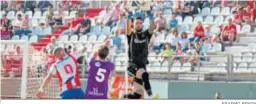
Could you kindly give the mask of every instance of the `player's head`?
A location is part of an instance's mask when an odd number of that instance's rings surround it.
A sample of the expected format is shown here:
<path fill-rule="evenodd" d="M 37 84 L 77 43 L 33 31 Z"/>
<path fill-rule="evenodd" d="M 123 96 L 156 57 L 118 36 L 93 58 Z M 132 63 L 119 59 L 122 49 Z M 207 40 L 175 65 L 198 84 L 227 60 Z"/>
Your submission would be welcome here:
<path fill-rule="evenodd" d="M 104 59 L 108 56 L 109 52 L 109 50 L 107 46 L 100 46 L 99 50 L 98 51 L 98 55 L 100 59 Z"/>
<path fill-rule="evenodd" d="M 65 53 L 63 48 L 62 47 L 58 47 L 54 49 L 53 54 L 56 58 L 61 58 L 65 56 Z"/>
<path fill-rule="evenodd" d="M 137 32 L 141 32 L 143 28 L 143 19 L 141 17 L 137 17 L 136 19 L 135 17 L 135 22 L 134 23 L 135 29 Z"/>
<path fill-rule="evenodd" d="M 57 38 L 53 36 L 52 38 L 51 36 L 51 42 L 54 43 L 55 43 L 56 39 Z"/>
<path fill-rule="evenodd" d="M 215 99 L 220 99 L 220 93 L 218 91 L 215 95 Z"/>
<path fill-rule="evenodd" d="M 170 43 L 166 43 L 165 46 L 165 50 L 167 50 L 171 48 L 171 44 Z"/>

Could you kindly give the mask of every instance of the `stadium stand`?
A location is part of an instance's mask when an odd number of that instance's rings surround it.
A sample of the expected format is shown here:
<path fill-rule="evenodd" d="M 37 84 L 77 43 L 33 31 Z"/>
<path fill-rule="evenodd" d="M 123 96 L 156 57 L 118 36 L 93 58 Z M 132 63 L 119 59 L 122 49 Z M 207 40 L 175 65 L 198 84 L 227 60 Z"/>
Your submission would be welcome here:
<path fill-rule="evenodd" d="M 152 49 L 149 56 L 149 72 L 154 73 L 194 73 L 199 71 L 202 73 L 217 73 L 226 74 L 227 72 L 242 73 L 255 73 L 256 69 L 255 65 L 256 55 L 255 51 L 256 47 L 256 38 L 255 19 L 256 1 L 251 9 L 251 22 L 246 22 L 243 15 L 240 17 L 235 16 L 240 14 L 240 10 L 246 13 L 246 5 L 240 7 L 239 3 L 235 3 L 229 1 L 223 5 L 218 2 L 211 2 L 207 1 L 203 2 L 199 1 L 195 3 L 192 1 L 183 1 L 178 3 L 170 1 L 156 1 L 156 3 L 152 5 L 154 9 L 152 10 L 155 14 L 162 15 L 159 17 L 163 18 L 166 23 L 163 30 L 160 31 L 156 29 L 155 35 L 158 40 L 158 45 L 155 45 L 158 50 Z M 65 44 L 62 46 L 67 46 L 71 44 L 73 47 L 80 46 L 85 46 L 87 49 L 86 55 L 89 56 L 91 51 L 99 44 L 110 37 L 120 37 L 122 44 L 125 39 L 121 35 L 125 33 L 117 25 L 118 17 L 126 10 L 122 10 L 124 2 L 112 2 L 111 6 L 108 6 L 109 11 L 114 11 L 113 14 L 108 17 L 104 18 L 104 20 L 112 20 L 105 22 L 97 22 L 101 14 L 106 14 L 106 16 L 113 12 L 108 12 L 103 8 L 88 8 L 84 11 L 77 9 L 65 9 L 63 4 L 63 10 L 59 10 L 55 8 L 53 13 L 48 7 L 52 7 L 51 1 L 49 4 L 44 7 L 39 7 L 29 10 L 20 11 L 19 9 L 9 8 L 2 8 L 1 15 L 1 33 L 5 33 L 8 35 L 1 35 L 1 39 L 8 40 L 25 40 L 30 42 L 34 46 L 37 51 L 41 51 L 51 42 L 50 40 L 53 36 L 58 38 L 56 44 Z M 120 42 L 113 38 L 112 43 L 113 55 L 120 55 L 120 57 L 114 60 L 117 66 L 117 71 L 122 72 L 124 71 L 124 63 L 127 59 L 123 50 L 114 45 Z M 236 28 L 234 33 L 237 37 L 233 44 L 221 41 L 220 36 L 225 35 L 225 27 L 228 23 L 231 18 Z M 83 34 L 84 33 L 75 34 L 72 32 L 77 25 L 82 24 L 84 13 L 89 17 L 90 25 L 90 32 Z M 159 64 L 160 54 L 164 49 L 163 47 L 165 43 L 170 43 L 173 53 L 168 54 L 169 59 Z M 27 34 L 24 32 L 17 34 L 15 27 L 25 25 L 23 18 L 27 15 L 29 19 L 29 29 L 32 32 Z M 189 43 L 192 43 L 197 53 L 191 53 L 187 52 Z M 59 14 L 63 15 L 60 18 L 63 24 L 57 25 L 58 24 L 51 25 L 52 22 L 57 23 L 59 18 L 53 18 Z M 183 50 L 182 54 L 176 54 L 176 50 L 179 43 Z M 193 65 L 189 60 L 194 56 L 197 57 L 197 64 Z M 150 24 L 147 15 L 144 20 L 144 28 Z M 202 29 L 197 28 L 197 21 L 202 23 Z M 178 31 L 178 38 L 175 38 L 175 34 L 172 33 L 171 30 Z M 9 21 L 16 21 L 18 15 L 21 15 L 22 20 L 16 22 Z M 187 36 L 183 38 L 180 38 L 182 33 L 186 32 Z M 172 59 L 172 56 L 180 57 L 182 60 Z M 201 34 L 199 38 L 195 38 L 196 34 Z M 235 20 L 239 20 L 243 21 L 240 23 L 236 23 Z M 209 31 L 207 32 L 205 27 L 209 27 Z M 13 2 L 8 0 L 7 4 Z M 8 48 L 6 47 L 2 47 L 3 50 Z M 136 12 L 144 14 L 142 13 L 144 12 L 138 11 Z M 7 34 L 7 30 L 12 34 Z M 46 16 L 54 16 L 51 18 Z M 125 21 L 124 23 L 119 23 L 126 25 Z M 6 26 L 6 30 L 2 29 Z M 199 45 L 197 49 L 196 43 Z M 172 22 L 177 20 L 177 23 Z M 26 9 L 21 6 L 20 8 Z"/>

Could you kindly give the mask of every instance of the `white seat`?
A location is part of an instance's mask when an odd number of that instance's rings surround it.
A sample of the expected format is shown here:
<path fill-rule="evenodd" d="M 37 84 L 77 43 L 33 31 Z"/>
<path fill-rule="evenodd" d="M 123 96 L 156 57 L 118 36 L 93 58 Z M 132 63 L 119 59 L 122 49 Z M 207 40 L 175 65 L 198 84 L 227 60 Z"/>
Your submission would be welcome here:
<path fill-rule="evenodd" d="M 194 23 L 197 23 L 198 21 L 203 22 L 203 17 L 201 16 L 196 16 L 194 19 Z"/>
<path fill-rule="evenodd" d="M 33 27 L 34 26 L 38 26 L 38 20 L 39 19 L 33 18 L 31 22 L 33 23 L 31 23 Z"/>
<path fill-rule="evenodd" d="M 256 73 L 256 63 L 253 63 L 249 65 L 249 70 L 255 73 Z"/>
<path fill-rule="evenodd" d="M 100 35 L 97 40 L 98 42 L 102 42 L 106 39 L 106 35 Z"/>
<path fill-rule="evenodd" d="M 192 24 L 193 20 L 192 16 L 186 16 L 183 22 L 183 24 Z"/>
<path fill-rule="evenodd" d="M 32 35 L 29 40 L 30 43 L 36 43 L 38 40 L 38 36 L 36 35 Z"/>
<path fill-rule="evenodd" d="M 42 16 L 45 17 L 48 15 L 48 11 L 44 11 Z"/>
<path fill-rule="evenodd" d="M 69 40 L 69 36 L 67 35 L 62 35 L 61 37 L 60 35 L 59 41 L 62 42 L 67 42 Z"/>
<path fill-rule="evenodd" d="M 158 37 L 158 38 L 160 42 L 160 43 L 164 43 L 165 41 L 165 36 L 163 34 L 159 34 Z"/>
<path fill-rule="evenodd" d="M 168 69 L 169 65 L 168 61 L 167 61 L 163 62 L 163 63 L 161 67 L 159 71 L 158 69 L 158 72 L 166 72 L 167 73 L 169 69 L 169 67 Z"/>
<path fill-rule="evenodd" d="M 79 42 L 85 42 L 87 39 L 87 35 L 82 35 L 81 37 L 80 35 Z"/>
<path fill-rule="evenodd" d="M 220 16 L 216 17 L 216 18 L 214 22 L 214 24 L 223 24 L 224 17 L 223 16 Z"/>
<path fill-rule="evenodd" d="M 156 56 L 157 56 L 155 52 L 151 52 L 150 54 L 149 52 L 148 60 L 151 62 L 156 61 Z"/>
<path fill-rule="evenodd" d="M 74 16 L 75 18 L 75 14 L 79 11 L 71 11 L 69 15 L 69 17 L 73 18 Z"/>
<path fill-rule="evenodd" d="M 88 52 L 92 52 L 93 49 L 91 48 L 93 47 L 92 44 L 88 43 L 90 44 L 86 44 L 85 46 Z"/>
<path fill-rule="evenodd" d="M 178 24 L 182 24 L 182 20 L 183 21 L 181 16 L 177 16 L 176 18 L 178 22 Z"/>
<path fill-rule="evenodd" d="M 233 16 L 227 16 L 224 21 L 225 24 L 227 24 L 229 19 L 232 19 L 233 21 Z"/>
<path fill-rule="evenodd" d="M 247 46 L 250 51 L 256 51 L 256 43 L 248 43 L 248 46 Z"/>
<path fill-rule="evenodd" d="M 93 26 L 92 33 L 96 35 L 100 35 L 101 31 L 101 27 L 99 26 L 95 26 L 94 28 Z"/>
<path fill-rule="evenodd" d="M 204 44 L 203 43 L 202 48 L 205 52 L 209 52 L 212 48 L 211 44 Z"/>
<path fill-rule="evenodd" d="M 78 40 L 78 35 L 72 35 L 71 37 L 70 35 L 70 40 L 69 41 L 73 42 L 77 42 Z"/>
<path fill-rule="evenodd" d="M 22 35 L 20 39 L 21 40 L 23 40 L 28 41 L 29 39 L 27 35 Z"/>
<path fill-rule="evenodd" d="M 180 62 L 174 62 L 171 68 L 171 72 L 184 72 L 186 70 L 181 69 L 181 65 Z"/>
<path fill-rule="evenodd" d="M 250 33 L 251 29 L 251 26 L 249 25 L 244 25 L 241 30 L 242 33 Z"/>
<path fill-rule="evenodd" d="M 19 40 L 20 39 L 19 35 L 14 35 L 13 37 L 12 35 L 12 40 Z"/>
<path fill-rule="evenodd" d="M 189 29 L 189 25 L 183 24 L 179 26 L 178 29 L 178 33 L 181 34 L 182 32 L 186 32 L 189 33 L 190 32 Z"/>
<path fill-rule="evenodd" d="M 95 42 L 97 40 L 97 36 L 95 35 L 90 35 L 87 41 L 91 42 Z"/>
<path fill-rule="evenodd" d="M 170 9 L 166 9 L 165 11 L 164 9 L 164 14 L 170 14 L 168 15 L 172 14 L 172 10 Z"/>
<path fill-rule="evenodd" d="M 213 20 L 214 20 L 213 16 L 207 16 L 204 21 L 204 24 L 213 24 Z"/>
<path fill-rule="evenodd" d="M 152 64 L 148 71 L 149 72 L 158 72 L 159 71 L 161 67 L 160 68 L 161 64 L 158 62 L 156 62 Z"/>
<path fill-rule="evenodd" d="M 34 16 L 33 15 L 32 11 L 28 11 L 24 14 L 29 16 L 29 20 L 30 19 Z"/>
<path fill-rule="evenodd" d="M 216 34 L 216 35 L 220 33 L 220 30 L 218 26 L 216 25 L 212 25 L 214 26 L 211 26 L 210 32 Z"/>
<path fill-rule="evenodd" d="M 184 63 L 182 69 L 182 70 L 189 71 L 190 71 L 191 67 L 191 63 Z"/>
<path fill-rule="evenodd" d="M 211 15 L 210 14 L 210 8 L 208 7 L 206 7 L 202 9 L 201 14 L 203 16 Z"/>
<path fill-rule="evenodd" d="M 242 55 L 242 60 L 248 62 L 252 61 L 252 57 L 253 57 L 252 53 L 247 53 Z"/>
<path fill-rule="evenodd" d="M 69 15 L 69 11 L 63 11 L 64 17 L 70 16 Z"/>
<path fill-rule="evenodd" d="M 251 72 L 247 69 L 247 65 L 249 64 L 245 63 L 239 63 L 237 67 L 237 70 L 233 71 L 235 72 L 242 73 L 240 72 L 245 73 L 249 73 Z"/>
<path fill-rule="evenodd" d="M 230 8 L 229 7 L 226 7 L 222 8 L 222 9 L 220 14 L 223 15 L 230 15 Z"/>
<path fill-rule="evenodd" d="M 109 26 L 104 26 L 102 30 L 101 35 L 111 35 L 110 28 Z"/>
<path fill-rule="evenodd" d="M 40 11 L 35 11 L 33 18 L 41 18 L 42 16 L 42 12 Z"/>
<path fill-rule="evenodd" d="M 226 73 L 227 72 L 226 68 L 226 64 L 224 63 L 218 63 L 217 66 L 218 67 L 210 70 L 209 69 L 210 72 L 221 73 Z"/>
<path fill-rule="evenodd" d="M 115 68 L 116 66 L 115 70 L 118 72 L 124 72 L 125 70 L 126 69 L 122 67 L 122 63 L 120 61 L 116 61 L 115 64 Z"/>
<path fill-rule="evenodd" d="M 49 27 L 45 27 L 43 30 L 43 34 L 49 35 L 47 34 L 52 34 L 52 28 L 48 26 Z"/>
<path fill-rule="evenodd" d="M 214 7 L 213 9 L 212 7 L 211 14 L 212 15 L 219 15 L 220 11 L 220 8 L 218 7 Z"/>
<path fill-rule="evenodd" d="M 5 50 L 6 46 L 5 44 L 1 44 L 1 50 L 0 51 L 1 53 Z"/>
<path fill-rule="evenodd" d="M 212 44 L 213 46 L 213 51 L 217 52 L 221 52 L 222 47 L 220 43 L 214 43 Z"/>
<path fill-rule="evenodd" d="M 6 17 L 9 19 L 14 19 L 15 17 L 15 11 L 10 11 L 8 12 Z"/>

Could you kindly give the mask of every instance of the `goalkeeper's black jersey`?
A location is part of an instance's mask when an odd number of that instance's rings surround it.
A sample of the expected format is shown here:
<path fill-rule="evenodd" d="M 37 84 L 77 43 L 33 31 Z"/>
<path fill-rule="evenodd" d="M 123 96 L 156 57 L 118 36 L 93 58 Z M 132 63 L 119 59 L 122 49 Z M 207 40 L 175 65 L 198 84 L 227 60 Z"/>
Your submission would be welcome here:
<path fill-rule="evenodd" d="M 148 63 L 148 59 L 147 59 L 149 51 L 148 53 L 148 51 L 149 47 L 148 49 L 149 44 L 152 34 L 149 33 L 147 29 L 146 31 L 145 31 L 138 33 L 132 32 L 131 34 L 127 35 L 127 39 L 129 47 L 128 50 L 129 61 L 130 61 L 135 64 L 144 65 Z"/>

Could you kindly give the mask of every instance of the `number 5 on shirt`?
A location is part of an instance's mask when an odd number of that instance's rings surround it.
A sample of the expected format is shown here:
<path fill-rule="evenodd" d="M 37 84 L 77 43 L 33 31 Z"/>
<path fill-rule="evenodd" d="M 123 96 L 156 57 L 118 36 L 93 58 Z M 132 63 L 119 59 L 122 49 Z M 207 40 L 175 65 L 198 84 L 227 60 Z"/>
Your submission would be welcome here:
<path fill-rule="evenodd" d="M 99 68 L 97 72 L 97 75 L 95 77 L 96 81 L 98 82 L 102 82 L 106 79 L 105 78 L 106 69 Z"/>

